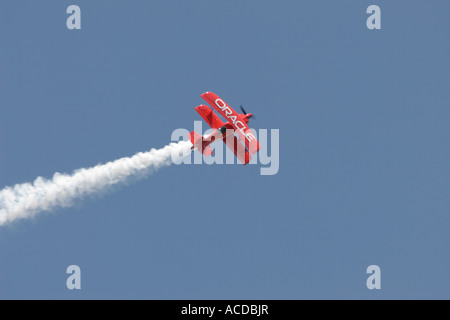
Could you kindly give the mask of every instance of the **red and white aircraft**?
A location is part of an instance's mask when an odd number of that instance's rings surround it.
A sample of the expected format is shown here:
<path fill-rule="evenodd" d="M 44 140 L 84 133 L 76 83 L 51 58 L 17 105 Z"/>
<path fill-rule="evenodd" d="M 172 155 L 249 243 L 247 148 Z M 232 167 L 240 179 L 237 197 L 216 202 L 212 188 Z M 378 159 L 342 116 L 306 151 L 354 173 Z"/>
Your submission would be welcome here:
<path fill-rule="evenodd" d="M 206 156 L 210 156 L 212 152 L 210 145 L 213 142 L 222 140 L 234 153 L 241 162 L 245 165 L 251 160 L 252 155 L 259 151 L 260 146 L 255 136 L 247 125 L 253 114 L 247 114 L 241 105 L 243 114 L 239 114 L 234 110 L 218 96 L 211 92 L 207 92 L 200 95 L 204 100 L 221 115 L 228 121 L 225 123 L 216 115 L 212 109 L 205 105 L 198 105 L 195 109 L 200 115 L 215 131 L 210 135 L 205 137 L 193 131 L 188 135 L 193 145 L 191 149 L 196 149 Z M 237 137 L 233 134 L 237 132 Z M 241 141 L 245 143 L 243 145 Z"/>

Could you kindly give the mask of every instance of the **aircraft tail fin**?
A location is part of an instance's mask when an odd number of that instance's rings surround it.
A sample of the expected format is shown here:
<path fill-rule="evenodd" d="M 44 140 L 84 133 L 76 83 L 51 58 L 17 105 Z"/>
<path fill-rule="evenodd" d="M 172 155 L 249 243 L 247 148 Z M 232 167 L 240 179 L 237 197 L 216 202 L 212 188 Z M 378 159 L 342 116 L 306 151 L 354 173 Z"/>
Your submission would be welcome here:
<path fill-rule="evenodd" d="M 193 145 L 192 149 L 197 148 L 197 150 L 206 156 L 210 156 L 213 152 L 211 147 L 209 146 L 210 142 L 206 141 L 203 141 L 203 136 L 199 134 L 194 131 L 193 131 L 189 133 L 189 137 L 191 142 Z"/>

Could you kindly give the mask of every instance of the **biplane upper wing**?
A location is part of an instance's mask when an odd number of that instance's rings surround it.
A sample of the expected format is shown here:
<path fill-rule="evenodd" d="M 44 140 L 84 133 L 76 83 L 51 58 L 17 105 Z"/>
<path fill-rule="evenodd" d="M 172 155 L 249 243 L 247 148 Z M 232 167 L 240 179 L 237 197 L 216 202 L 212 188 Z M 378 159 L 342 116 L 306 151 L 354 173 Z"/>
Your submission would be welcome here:
<path fill-rule="evenodd" d="M 255 136 L 247 125 L 243 117 L 234 110 L 226 103 L 219 97 L 215 94 L 211 92 L 206 92 L 201 95 L 201 97 L 226 119 L 234 128 L 239 137 L 245 144 L 252 155 L 259 151 L 260 146 Z"/>

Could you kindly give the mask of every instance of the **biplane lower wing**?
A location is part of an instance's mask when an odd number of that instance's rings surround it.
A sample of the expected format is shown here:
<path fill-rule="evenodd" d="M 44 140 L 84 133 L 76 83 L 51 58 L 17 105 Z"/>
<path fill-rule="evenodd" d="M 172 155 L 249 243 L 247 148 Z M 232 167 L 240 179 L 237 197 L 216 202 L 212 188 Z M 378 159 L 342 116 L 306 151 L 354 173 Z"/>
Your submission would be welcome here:
<path fill-rule="evenodd" d="M 212 111 L 212 109 L 205 105 L 200 105 L 195 108 L 195 109 L 200 115 L 211 127 L 211 128 L 216 129 L 221 128 L 224 124 L 222 120 Z"/>

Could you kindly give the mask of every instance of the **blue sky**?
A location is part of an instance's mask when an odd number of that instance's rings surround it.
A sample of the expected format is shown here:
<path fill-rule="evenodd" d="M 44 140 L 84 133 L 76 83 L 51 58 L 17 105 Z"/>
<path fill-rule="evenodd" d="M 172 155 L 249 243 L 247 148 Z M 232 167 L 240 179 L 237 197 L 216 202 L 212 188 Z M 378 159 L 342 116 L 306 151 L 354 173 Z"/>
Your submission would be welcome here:
<path fill-rule="evenodd" d="M 322 298 L 341 299 L 450 298 L 448 274 L 450 259 L 449 147 L 450 56 L 448 1 L 247 1 L 64 1 L 20 1 L 1 1 L 0 7 L 0 188 L 33 180 L 38 176 L 51 177 L 54 172 L 68 172 L 166 145 L 174 128 L 192 129 L 194 120 L 201 120 L 193 107 L 204 102 L 199 95 L 212 90 L 233 106 L 244 105 L 248 111 L 257 114 L 254 129 L 280 129 L 280 171 L 274 176 L 259 176 L 259 166 L 191 165 L 166 167 L 147 179 L 116 189 L 111 193 L 81 201 L 71 208 L 61 209 L 0 228 L 0 299 L 289 299 Z M 82 271 L 82 290 L 72 292 L 66 288 L 66 268 L 75 263 Z M 382 7 L 382 30 L 368 30 L 366 8 L 373 3 Z M 82 30 L 66 29 L 67 6 L 77 4 L 82 10 Z M 366 288 L 367 266 L 380 265 L 382 290 L 372 292 Z"/>

